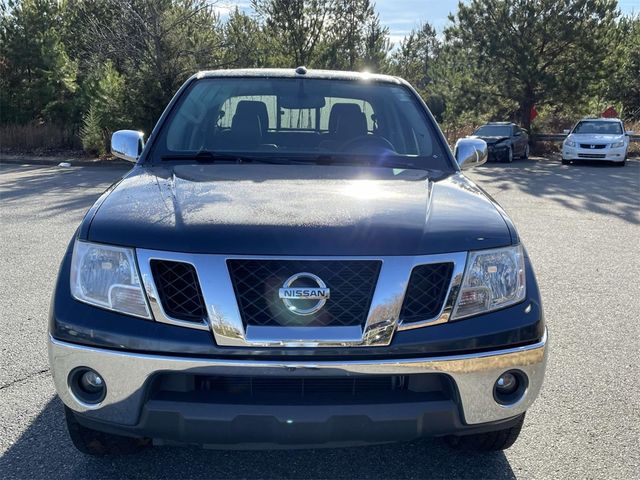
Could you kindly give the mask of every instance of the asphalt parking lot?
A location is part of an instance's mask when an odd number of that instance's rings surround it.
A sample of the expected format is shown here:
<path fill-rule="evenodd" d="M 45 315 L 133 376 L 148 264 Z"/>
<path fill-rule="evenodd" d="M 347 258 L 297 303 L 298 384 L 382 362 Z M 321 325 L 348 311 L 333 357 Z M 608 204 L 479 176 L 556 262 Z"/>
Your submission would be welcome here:
<path fill-rule="evenodd" d="M 67 439 L 60 402 L 56 397 L 48 370 L 46 351 L 46 326 L 48 305 L 60 258 L 84 212 L 107 186 L 125 171 L 108 167 L 78 167 L 66 168 L 6 165 L 0 167 L 0 351 L 0 478 L 369 478 L 640 478 L 640 237 L 640 161 L 630 161 L 624 168 L 595 165 L 562 166 L 559 162 L 529 160 L 506 165 L 493 163 L 478 168 L 469 175 L 497 199 L 513 218 L 536 267 L 551 336 L 551 352 L 546 380 L 540 397 L 529 412 L 522 435 L 514 447 L 504 453 L 475 455 L 453 452 L 434 440 L 383 446 L 336 449 L 262 452 L 248 451 L 240 452 L 161 447 L 133 457 L 94 459 L 79 454 Z"/>

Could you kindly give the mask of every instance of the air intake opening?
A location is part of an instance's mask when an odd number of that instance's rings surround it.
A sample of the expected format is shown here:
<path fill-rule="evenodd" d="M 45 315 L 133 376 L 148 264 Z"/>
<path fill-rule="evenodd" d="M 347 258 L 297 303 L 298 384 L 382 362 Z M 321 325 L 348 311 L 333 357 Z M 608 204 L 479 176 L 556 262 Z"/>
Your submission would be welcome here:
<path fill-rule="evenodd" d="M 365 375 L 338 377 L 255 376 L 209 375 L 174 373 L 168 373 L 156 376 L 152 385 L 150 399 L 213 404 L 247 404 L 314 405 L 396 403 L 449 400 L 455 397 L 451 380 L 445 375 L 437 374 L 385 375 Z"/>
<path fill-rule="evenodd" d="M 193 265 L 181 262 L 162 260 L 151 260 L 150 265 L 157 291 L 164 310 L 167 315 L 173 318 L 186 321 L 201 322 L 206 316 L 206 309 L 196 271 Z"/>
<path fill-rule="evenodd" d="M 407 290 L 401 311 L 400 320 L 406 323 L 428 320 L 435 318 L 441 311 L 446 298 L 453 270 L 453 263 L 452 262 L 442 263 L 419 265 L 412 270 Z"/>

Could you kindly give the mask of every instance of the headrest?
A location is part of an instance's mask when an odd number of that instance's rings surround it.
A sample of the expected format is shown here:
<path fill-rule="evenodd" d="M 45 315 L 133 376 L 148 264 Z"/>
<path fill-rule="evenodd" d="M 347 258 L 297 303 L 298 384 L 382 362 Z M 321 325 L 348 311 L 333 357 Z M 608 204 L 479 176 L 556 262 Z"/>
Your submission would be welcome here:
<path fill-rule="evenodd" d="M 329 119 L 328 128 L 330 133 L 335 133 L 337 129 L 338 125 L 338 121 L 341 116 L 345 114 L 352 114 L 361 113 L 361 109 L 357 104 L 349 103 L 337 103 L 332 106 Z"/>
<path fill-rule="evenodd" d="M 248 145 L 256 145 L 262 142 L 262 131 L 260 119 L 257 114 L 247 111 L 239 111 L 239 108 L 233 117 L 231 128 L 232 135 Z"/>
<path fill-rule="evenodd" d="M 350 109 L 339 117 L 337 127 L 336 136 L 342 139 L 352 139 L 357 137 L 367 135 L 367 124 L 365 114 L 358 110 L 356 111 Z"/>
<path fill-rule="evenodd" d="M 267 107 L 265 103 L 261 101 L 253 101 L 243 100 L 238 103 L 236 109 L 235 115 L 249 113 L 257 116 L 260 120 L 262 132 L 264 134 L 266 133 L 269 125 L 269 119 L 268 114 Z"/>

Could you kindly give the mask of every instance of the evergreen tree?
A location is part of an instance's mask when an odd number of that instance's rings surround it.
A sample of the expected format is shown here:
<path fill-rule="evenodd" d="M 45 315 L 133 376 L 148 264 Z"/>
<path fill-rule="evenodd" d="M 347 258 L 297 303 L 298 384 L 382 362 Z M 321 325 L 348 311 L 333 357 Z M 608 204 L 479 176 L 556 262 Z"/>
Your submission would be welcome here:
<path fill-rule="evenodd" d="M 448 37 L 459 40 L 461 44 L 475 52 L 479 72 L 477 88 L 504 100 L 517 103 L 517 114 L 523 126 L 529 128 L 531 110 L 533 106 L 551 102 L 575 102 L 581 100 L 580 94 L 587 96 L 596 80 L 606 75 L 600 66 L 609 53 L 607 37 L 615 28 L 615 19 L 619 14 L 616 0 L 473 0 L 469 3 L 459 3 L 457 14 L 450 17 L 453 23 L 446 33 Z"/>
<path fill-rule="evenodd" d="M 64 122 L 71 100 L 76 89 L 76 64 L 68 57 L 58 31 L 61 18 L 60 4 L 55 0 L 27 0 L 17 1 L 11 0 L 0 4 L 0 89 L 1 93 L 0 112 L 2 123 L 27 123 L 35 120 L 59 122 Z"/>

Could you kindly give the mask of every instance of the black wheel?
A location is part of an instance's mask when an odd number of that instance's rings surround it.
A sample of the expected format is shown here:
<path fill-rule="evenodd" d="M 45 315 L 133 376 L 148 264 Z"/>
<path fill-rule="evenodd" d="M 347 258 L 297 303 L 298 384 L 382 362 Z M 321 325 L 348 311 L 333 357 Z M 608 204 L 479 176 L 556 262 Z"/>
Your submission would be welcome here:
<path fill-rule="evenodd" d="M 562 165 L 570 165 L 570 160 L 567 160 L 563 158 L 562 161 Z"/>
<path fill-rule="evenodd" d="M 93 456 L 116 455 L 130 454 L 137 453 L 150 445 L 150 439 L 127 437 L 105 433 L 88 428 L 80 424 L 71 410 L 65 406 L 65 418 L 69 435 L 76 449 L 84 454 Z"/>
<path fill-rule="evenodd" d="M 526 144 L 524 149 L 523 154 L 521 158 L 524 160 L 527 160 L 529 157 L 529 146 L 530 145 Z"/>
<path fill-rule="evenodd" d="M 514 158 L 513 152 L 513 148 L 512 147 L 508 147 L 507 153 L 507 157 L 506 159 L 507 163 L 512 163 Z"/>
<path fill-rule="evenodd" d="M 616 162 L 615 165 L 619 167 L 624 167 L 626 165 L 626 161 L 628 160 L 625 159 L 621 162 Z"/>
<path fill-rule="evenodd" d="M 513 445 L 517 439 L 521 431 L 526 414 L 522 414 L 516 424 L 509 428 L 496 431 L 460 436 L 451 436 L 445 437 L 445 440 L 451 448 L 459 450 L 478 452 L 485 452 L 498 451 L 507 449 Z"/>

